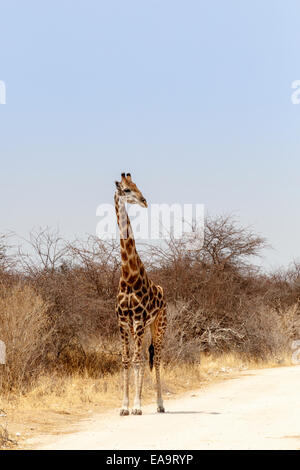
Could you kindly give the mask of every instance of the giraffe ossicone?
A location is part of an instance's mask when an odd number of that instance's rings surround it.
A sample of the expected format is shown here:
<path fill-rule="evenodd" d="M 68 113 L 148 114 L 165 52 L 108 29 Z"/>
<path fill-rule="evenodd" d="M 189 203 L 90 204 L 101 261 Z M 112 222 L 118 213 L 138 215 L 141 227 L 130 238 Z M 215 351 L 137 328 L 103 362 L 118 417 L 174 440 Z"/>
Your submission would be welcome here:
<path fill-rule="evenodd" d="M 166 307 L 162 287 L 154 284 L 149 278 L 137 251 L 133 233 L 128 215 L 126 210 L 125 203 L 136 204 L 146 208 L 147 202 L 143 195 L 132 180 L 130 173 L 122 173 L 120 182 L 116 180 L 115 205 L 116 215 L 120 233 L 121 265 L 121 273 L 116 304 L 116 311 L 122 343 L 122 358 L 124 379 L 123 400 L 120 416 L 129 415 L 129 380 L 130 356 L 129 339 L 132 334 L 134 346 L 133 356 L 132 360 L 135 378 L 135 395 L 132 414 L 142 415 L 141 403 L 144 369 L 143 342 L 145 335 L 146 327 L 151 329 L 151 344 L 149 348 L 149 360 L 150 370 L 154 365 L 156 376 L 157 404 L 157 412 L 164 412 L 160 378 L 160 367 L 162 343 L 167 324 Z"/>

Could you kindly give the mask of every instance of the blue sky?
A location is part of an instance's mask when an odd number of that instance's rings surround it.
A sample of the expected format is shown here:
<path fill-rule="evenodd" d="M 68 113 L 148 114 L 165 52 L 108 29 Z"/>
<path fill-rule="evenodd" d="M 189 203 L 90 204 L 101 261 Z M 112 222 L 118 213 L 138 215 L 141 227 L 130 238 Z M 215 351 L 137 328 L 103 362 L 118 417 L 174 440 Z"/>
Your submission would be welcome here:
<path fill-rule="evenodd" d="M 300 5 L 298 1 L 180 0 L 115 0 L 5 1 L 0 1 L 0 80 L 5 81 L 7 91 L 6 104 L 0 105 L 1 207 L 0 232 L 14 231 L 25 237 L 33 227 L 46 226 L 60 227 L 62 234 L 69 238 L 95 232 L 97 223 L 96 210 L 98 204 L 112 202 L 115 180 L 122 171 L 130 171 L 150 203 L 203 203 L 210 214 L 232 213 L 267 239 L 274 249 L 265 252 L 264 266 L 268 268 L 287 264 L 300 256 L 299 182 L 300 166 L 299 149 L 300 107 L 291 103 L 291 83 L 300 78 L 299 52 L 300 34 Z"/>

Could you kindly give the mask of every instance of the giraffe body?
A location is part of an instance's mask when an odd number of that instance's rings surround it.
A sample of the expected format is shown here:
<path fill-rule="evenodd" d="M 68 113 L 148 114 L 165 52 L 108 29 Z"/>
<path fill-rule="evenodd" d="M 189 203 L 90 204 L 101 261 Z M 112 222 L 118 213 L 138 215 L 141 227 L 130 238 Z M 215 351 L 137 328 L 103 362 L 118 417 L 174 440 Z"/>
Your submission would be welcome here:
<path fill-rule="evenodd" d="M 120 231 L 121 259 L 122 263 L 120 280 L 116 304 L 116 311 L 122 343 L 122 360 L 124 372 L 124 391 L 123 402 L 120 415 L 129 415 L 129 378 L 130 356 L 129 344 L 130 334 L 133 338 L 134 348 L 132 361 L 135 375 L 135 396 L 132 414 L 142 414 L 141 407 L 141 400 L 144 369 L 143 342 L 146 328 L 150 327 L 152 339 L 149 350 L 150 356 L 150 369 L 154 364 L 156 375 L 157 397 L 157 412 L 164 412 L 163 402 L 161 394 L 160 373 L 160 365 L 162 341 L 167 326 L 166 307 L 162 287 L 155 285 L 148 277 L 142 262 L 137 252 L 130 222 L 125 207 L 125 202 L 138 203 L 143 207 L 147 207 L 146 201 L 132 180 L 130 174 L 122 174 L 121 182 L 116 182 L 117 190 L 115 194 L 115 205 L 117 218 Z"/>

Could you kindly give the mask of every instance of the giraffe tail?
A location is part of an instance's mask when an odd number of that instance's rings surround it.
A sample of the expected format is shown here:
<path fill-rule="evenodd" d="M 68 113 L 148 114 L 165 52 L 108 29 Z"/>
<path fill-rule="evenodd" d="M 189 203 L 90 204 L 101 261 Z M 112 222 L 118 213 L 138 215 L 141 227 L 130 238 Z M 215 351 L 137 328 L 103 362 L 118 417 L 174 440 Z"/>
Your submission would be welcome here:
<path fill-rule="evenodd" d="M 149 360 L 150 372 L 153 368 L 153 364 L 154 352 L 154 347 L 152 341 L 149 347 Z"/>

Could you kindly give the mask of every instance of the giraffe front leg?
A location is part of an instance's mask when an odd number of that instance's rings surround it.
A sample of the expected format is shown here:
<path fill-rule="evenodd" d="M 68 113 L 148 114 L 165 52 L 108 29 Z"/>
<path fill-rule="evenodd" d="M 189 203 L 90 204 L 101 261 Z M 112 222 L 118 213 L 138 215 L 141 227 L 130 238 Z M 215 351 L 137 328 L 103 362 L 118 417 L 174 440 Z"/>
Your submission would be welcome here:
<path fill-rule="evenodd" d="M 122 344 L 122 353 L 123 375 L 123 398 L 122 407 L 120 411 L 120 415 L 123 416 L 129 415 L 129 367 L 130 363 L 129 352 L 129 332 L 121 326 L 120 329 Z"/>
<path fill-rule="evenodd" d="M 137 415 L 142 415 L 141 403 L 142 391 L 143 380 L 144 374 L 144 357 L 142 353 L 142 347 L 143 343 L 144 331 L 142 328 L 137 328 L 134 333 L 134 351 L 133 362 L 135 378 L 135 395 L 133 408 L 132 410 L 132 414 Z"/>

